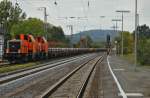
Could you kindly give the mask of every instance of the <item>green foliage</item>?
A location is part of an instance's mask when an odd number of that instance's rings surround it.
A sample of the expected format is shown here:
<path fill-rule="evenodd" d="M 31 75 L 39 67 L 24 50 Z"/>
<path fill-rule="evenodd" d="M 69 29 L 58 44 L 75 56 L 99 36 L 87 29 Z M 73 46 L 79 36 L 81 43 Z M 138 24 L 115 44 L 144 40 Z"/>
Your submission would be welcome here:
<path fill-rule="evenodd" d="M 0 24 L 4 25 L 4 26 L 7 31 L 7 33 L 11 31 L 10 30 L 13 24 L 19 23 L 18 22 L 23 20 L 24 18 L 25 20 L 26 14 L 22 12 L 22 10 L 19 6 L 18 4 L 13 5 L 11 1 L 6 0 L 2 0 L 4 1 L 0 2 Z"/>
<path fill-rule="evenodd" d="M 149 40 L 145 40 L 144 43 L 143 43 L 139 45 L 138 46 L 138 58 L 137 56 L 138 62 L 139 60 L 142 65 L 149 65 L 150 63 L 150 38 Z"/>
<path fill-rule="evenodd" d="M 104 42 L 93 42 L 91 46 L 93 48 L 104 48 L 105 44 Z"/>
<path fill-rule="evenodd" d="M 65 41 L 66 40 L 65 37 L 64 33 L 61 27 L 52 26 L 54 27 L 50 28 L 49 29 L 48 31 L 50 36 L 49 37 L 50 40 L 56 40 L 59 41 L 57 40 L 61 41 Z"/>
<path fill-rule="evenodd" d="M 0 2 L 0 25 L 1 23 L 4 27 L 6 32 L 5 33 L 5 43 L 9 39 L 17 34 L 31 34 L 35 36 L 45 36 L 47 35 L 48 40 L 55 40 L 67 43 L 69 43 L 69 40 L 65 38 L 64 32 L 63 31 L 61 27 L 57 27 L 52 25 L 48 23 L 46 24 L 47 26 L 47 34 L 44 30 L 44 22 L 39 19 L 33 18 L 24 19 L 26 18 L 26 14 L 25 14 L 17 3 L 14 6 L 11 1 L 5 0 L 4 0 Z M 6 46 L 6 43 L 5 44 Z"/>
<path fill-rule="evenodd" d="M 22 10 L 19 6 L 18 4 L 13 5 L 11 1 L 7 0 L 4 0 L 0 2 L 0 25 L 2 25 L 4 30 L 4 41 L 5 39 L 4 44 L 4 48 L 6 48 L 6 44 L 7 40 L 11 38 L 10 31 L 13 25 L 16 24 L 24 19 L 25 19 L 26 15 L 26 14 L 22 12 Z"/>
<path fill-rule="evenodd" d="M 137 44 L 138 48 L 137 47 L 138 51 L 137 49 L 137 56 L 138 54 L 137 58 L 140 64 L 145 65 L 149 65 L 150 63 L 150 28 L 148 26 L 144 25 L 140 26 L 138 28 L 138 46 Z"/>
<path fill-rule="evenodd" d="M 129 32 L 125 32 L 123 33 L 124 39 L 124 54 L 132 53 L 133 51 L 133 49 L 134 43 L 132 34 Z"/>
<path fill-rule="evenodd" d="M 138 30 L 139 34 L 138 39 L 142 39 L 140 40 L 147 38 L 145 39 L 149 39 L 150 37 L 150 28 L 146 25 L 145 24 L 143 25 L 138 27 Z"/>
<path fill-rule="evenodd" d="M 13 36 L 13 37 L 18 34 L 32 34 L 34 36 L 45 36 L 45 38 L 47 34 L 48 41 L 54 40 L 56 41 L 60 41 L 65 43 L 69 43 L 69 40 L 66 38 L 65 37 L 64 33 L 61 27 L 57 27 L 50 24 L 47 24 L 47 32 L 44 31 L 44 22 L 39 19 L 35 18 L 29 18 L 25 20 L 20 22 L 17 24 L 13 25 L 13 27 L 11 29 L 11 36 Z"/>
<path fill-rule="evenodd" d="M 44 23 L 39 19 L 34 18 L 30 18 L 28 19 L 23 21 L 18 24 L 13 25 L 13 27 L 11 29 L 11 35 L 14 36 L 17 34 L 31 34 L 35 36 L 43 36 L 47 33 L 44 32 L 44 26 L 43 28 Z"/>
<path fill-rule="evenodd" d="M 93 42 L 92 38 L 88 35 L 86 36 L 87 42 L 88 47 L 92 47 Z"/>
<path fill-rule="evenodd" d="M 57 26 L 50 26 L 49 24 L 48 28 L 47 32 L 48 30 L 48 39 L 49 41 L 53 40 L 63 42 L 61 43 L 65 43 L 59 46 L 56 47 L 68 47 L 70 42 L 69 38 L 66 37 L 63 30 L 60 26 L 56 27 Z"/>
<path fill-rule="evenodd" d="M 133 49 L 134 43 L 132 34 L 129 32 L 123 32 L 123 36 L 124 38 L 123 43 L 124 41 L 123 45 L 124 43 L 124 54 L 128 54 L 133 52 Z M 121 51 L 121 33 L 120 36 L 115 38 L 115 41 L 117 41 L 117 45 L 119 46 L 119 54 Z"/>

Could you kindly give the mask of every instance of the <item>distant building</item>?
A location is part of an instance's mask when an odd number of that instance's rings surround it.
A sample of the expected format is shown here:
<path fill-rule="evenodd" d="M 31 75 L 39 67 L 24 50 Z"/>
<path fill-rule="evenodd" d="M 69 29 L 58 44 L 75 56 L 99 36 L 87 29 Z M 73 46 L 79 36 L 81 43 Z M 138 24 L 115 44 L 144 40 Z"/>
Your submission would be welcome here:
<path fill-rule="evenodd" d="M 80 48 L 87 48 L 88 44 L 87 46 L 87 41 L 86 37 L 81 37 L 80 42 Z"/>

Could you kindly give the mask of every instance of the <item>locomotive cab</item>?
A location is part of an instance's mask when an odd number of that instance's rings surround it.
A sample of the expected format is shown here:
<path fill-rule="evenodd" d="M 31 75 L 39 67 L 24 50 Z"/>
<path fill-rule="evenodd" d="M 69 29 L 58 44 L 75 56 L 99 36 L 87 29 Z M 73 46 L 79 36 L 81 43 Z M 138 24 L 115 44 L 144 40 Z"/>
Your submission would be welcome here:
<path fill-rule="evenodd" d="M 23 61 L 27 61 L 28 51 L 28 49 L 27 36 L 26 36 L 22 34 L 20 35 L 18 35 L 14 38 L 16 39 L 14 39 L 7 41 L 7 47 L 5 55 L 5 58 L 9 60 L 7 61 L 13 62 L 11 61 L 16 62 Z"/>
<path fill-rule="evenodd" d="M 35 39 L 38 44 L 38 54 L 39 52 L 38 57 L 42 59 L 49 57 L 48 56 L 48 44 L 47 40 L 43 37 L 36 37 Z"/>

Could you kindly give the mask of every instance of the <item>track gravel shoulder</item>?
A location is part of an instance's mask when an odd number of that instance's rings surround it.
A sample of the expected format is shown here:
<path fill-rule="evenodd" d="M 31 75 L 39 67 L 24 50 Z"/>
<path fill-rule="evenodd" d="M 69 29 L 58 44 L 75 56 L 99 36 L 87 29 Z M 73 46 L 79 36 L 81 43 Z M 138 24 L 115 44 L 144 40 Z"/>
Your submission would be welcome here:
<path fill-rule="evenodd" d="M 112 76 L 110 73 L 107 63 L 106 57 L 106 55 L 104 59 L 100 64 L 100 61 L 97 65 L 93 75 L 90 80 L 88 85 L 86 89 L 86 91 L 83 98 L 119 98 L 118 96 L 118 92 L 119 92 Z"/>
<path fill-rule="evenodd" d="M 96 63 L 100 58 L 101 57 L 98 57 L 93 60 L 89 62 L 80 69 L 71 77 L 63 84 L 48 98 L 76 98 L 80 90 L 83 85 L 83 84 L 87 78 L 90 72 L 95 65 Z"/>

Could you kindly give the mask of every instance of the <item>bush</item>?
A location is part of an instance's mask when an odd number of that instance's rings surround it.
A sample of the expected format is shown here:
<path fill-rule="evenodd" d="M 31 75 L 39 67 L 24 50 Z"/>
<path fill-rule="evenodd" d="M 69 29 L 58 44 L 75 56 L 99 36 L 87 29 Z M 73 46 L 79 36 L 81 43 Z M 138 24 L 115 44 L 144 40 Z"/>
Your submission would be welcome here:
<path fill-rule="evenodd" d="M 138 51 L 137 54 L 138 52 L 137 56 L 138 54 L 137 59 L 138 60 L 140 64 L 145 65 L 149 65 L 150 63 L 150 40 L 146 40 L 146 41 L 143 42 L 145 43 L 139 44 L 138 49 Z"/>

